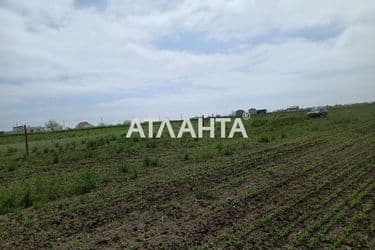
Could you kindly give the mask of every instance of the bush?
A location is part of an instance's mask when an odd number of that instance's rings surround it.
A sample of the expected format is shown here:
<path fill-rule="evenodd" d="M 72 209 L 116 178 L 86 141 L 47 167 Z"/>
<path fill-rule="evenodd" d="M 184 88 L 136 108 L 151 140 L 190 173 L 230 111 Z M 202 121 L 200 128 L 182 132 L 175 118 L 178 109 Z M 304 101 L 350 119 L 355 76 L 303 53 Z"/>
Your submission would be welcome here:
<path fill-rule="evenodd" d="M 21 189 L 14 187 L 8 188 L 4 190 L 0 193 L 0 214 L 4 214 L 8 213 L 13 212 L 17 209 L 22 208 L 26 208 L 31 207 L 34 203 L 33 197 L 32 195 L 32 191 L 29 186 L 25 186 Z"/>
<path fill-rule="evenodd" d="M 83 194 L 83 193 L 87 193 L 95 189 L 99 186 L 99 182 L 98 178 L 94 173 L 90 172 L 83 172 L 85 173 L 80 174 L 78 178 L 78 181 L 74 189 L 74 193 Z"/>
<path fill-rule="evenodd" d="M 25 192 L 22 195 L 21 201 L 20 202 L 20 206 L 23 208 L 27 208 L 32 206 L 33 204 L 33 200 L 32 200 L 30 188 L 26 188 Z"/>
<path fill-rule="evenodd" d="M 0 194 L 0 214 L 5 214 L 13 211 L 15 207 L 17 207 L 18 206 L 16 196 L 17 198 L 17 193 L 12 191 L 14 190 L 10 190 L 8 189 L 1 193 Z"/>

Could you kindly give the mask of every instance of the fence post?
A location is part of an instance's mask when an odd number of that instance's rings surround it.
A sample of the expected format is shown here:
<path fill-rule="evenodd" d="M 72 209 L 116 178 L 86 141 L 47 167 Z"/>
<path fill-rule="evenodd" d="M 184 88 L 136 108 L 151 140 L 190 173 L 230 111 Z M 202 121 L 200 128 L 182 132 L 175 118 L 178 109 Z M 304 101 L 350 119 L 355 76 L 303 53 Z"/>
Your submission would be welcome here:
<path fill-rule="evenodd" d="M 29 156 L 29 153 L 28 140 L 27 128 L 25 124 L 24 126 L 24 130 L 25 142 L 26 151 L 26 155 Z"/>

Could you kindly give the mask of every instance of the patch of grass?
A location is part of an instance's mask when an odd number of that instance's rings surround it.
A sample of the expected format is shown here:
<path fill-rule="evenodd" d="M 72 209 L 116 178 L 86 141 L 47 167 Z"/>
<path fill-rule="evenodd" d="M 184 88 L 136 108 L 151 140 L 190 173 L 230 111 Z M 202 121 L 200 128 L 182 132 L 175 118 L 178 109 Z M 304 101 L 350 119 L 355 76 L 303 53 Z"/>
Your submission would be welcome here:
<path fill-rule="evenodd" d="M 78 179 L 76 183 L 75 182 L 74 193 L 79 194 L 87 193 L 95 189 L 99 186 L 100 182 L 97 175 L 95 173 L 89 172 L 85 172 L 81 174 L 80 174 Z"/>
<path fill-rule="evenodd" d="M 271 142 L 271 139 L 267 136 L 261 136 L 258 141 L 258 142 L 263 143 L 267 143 Z"/>
<path fill-rule="evenodd" d="M 32 147 L 31 150 L 31 152 L 35 154 L 39 154 L 39 148 L 37 147 Z"/>
<path fill-rule="evenodd" d="M 146 148 L 156 148 L 156 144 L 155 140 L 150 140 L 146 142 Z"/>
<path fill-rule="evenodd" d="M 59 161 L 59 155 L 58 154 L 54 154 L 53 158 L 53 162 L 52 160 L 53 164 L 57 164 Z"/>
<path fill-rule="evenodd" d="M 123 161 L 119 166 L 119 171 L 123 173 L 129 173 L 130 171 L 130 166 L 129 162 L 125 161 Z"/>
<path fill-rule="evenodd" d="M 7 147 L 7 152 L 10 153 L 14 153 L 18 151 L 18 149 L 14 147 Z"/>
<path fill-rule="evenodd" d="M 227 146 L 227 148 L 226 146 L 223 150 L 223 155 L 228 156 L 233 155 L 233 151 L 234 151 L 232 147 Z"/>
<path fill-rule="evenodd" d="M 130 178 L 133 179 L 133 180 L 138 178 L 138 171 L 136 167 L 134 166 L 133 165 L 130 169 Z"/>
<path fill-rule="evenodd" d="M 96 189 L 107 180 L 107 176 L 92 172 L 86 171 L 75 175 L 67 176 L 63 179 L 59 176 L 36 177 L 27 181 L 21 185 L 16 183 L 4 188 L 0 189 L 0 214 L 4 214 L 12 212 L 39 204 L 43 204 L 63 197 L 68 197 L 74 195 L 82 194 L 90 192 Z"/>
<path fill-rule="evenodd" d="M 117 153 L 118 154 L 124 151 L 124 149 L 122 145 L 117 145 L 113 146 L 113 152 Z"/>
<path fill-rule="evenodd" d="M 266 119 L 257 119 L 255 120 L 251 123 L 252 128 L 253 127 L 262 127 L 267 125 L 268 124 L 268 120 Z"/>
<path fill-rule="evenodd" d="M 222 143 L 218 143 L 216 146 L 216 148 L 220 153 L 223 149 L 223 147 Z"/>
<path fill-rule="evenodd" d="M 200 187 L 196 189 L 194 193 L 194 197 L 198 200 L 203 200 L 205 199 L 206 200 L 215 198 L 214 197 L 214 196 L 213 192 L 208 189 L 201 187 Z"/>
<path fill-rule="evenodd" d="M 18 162 L 14 161 L 10 162 L 9 162 L 6 168 L 8 172 L 11 172 L 16 170 L 20 165 Z"/>
<path fill-rule="evenodd" d="M 133 138 L 132 136 L 132 141 L 135 142 L 139 142 L 140 138 L 138 136 L 134 136 Z"/>
<path fill-rule="evenodd" d="M 134 147 L 130 146 L 126 147 L 124 150 L 126 155 L 128 156 L 132 156 L 136 153 L 136 149 Z"/>
<path fill-rule="evenodd" d="M 159 160 L 155 158 L 151 158 L 148 156 L 146 156 L 143 161 L 143 165 L 145 168 L 150 167 L 155 167 L 159 166 Z"/>
<path fill-rule="evenodd" d="M 88 149 L 91 149 L 96 147 L 97 145 L 96 141 L 93 139 L 91 139 L 87 141 L 86 146 Z"/>
<path fill-rule="evenodd" d="M 213 151 L 207 150 L 205 151 L 198 151 L 195 156 L 195 159 L 198 161 L 203 161 L 213 158 L 216 153 Z"/>
<path fill-rule="evenodd" d="M 190 158 L 190 154 L 188 153 L 184 153 L 183 156 L 182 160 L 184 161 L 188 161 Z"/>

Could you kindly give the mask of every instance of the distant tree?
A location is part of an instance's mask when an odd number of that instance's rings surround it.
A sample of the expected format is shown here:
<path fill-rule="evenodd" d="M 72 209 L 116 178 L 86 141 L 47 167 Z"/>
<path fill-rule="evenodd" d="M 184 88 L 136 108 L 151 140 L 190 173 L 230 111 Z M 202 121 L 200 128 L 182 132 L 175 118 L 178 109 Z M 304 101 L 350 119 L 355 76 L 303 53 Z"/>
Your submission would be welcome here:
<path fill-rule="evenodd" d="M 62 130 L 62 127 L 57 121 L 53 120 L 48 120 L 50 121 L 46 122 L 46 125 L 45 123 L 46 128 L 51 129 L 51 131 L 55 131 Z"/>

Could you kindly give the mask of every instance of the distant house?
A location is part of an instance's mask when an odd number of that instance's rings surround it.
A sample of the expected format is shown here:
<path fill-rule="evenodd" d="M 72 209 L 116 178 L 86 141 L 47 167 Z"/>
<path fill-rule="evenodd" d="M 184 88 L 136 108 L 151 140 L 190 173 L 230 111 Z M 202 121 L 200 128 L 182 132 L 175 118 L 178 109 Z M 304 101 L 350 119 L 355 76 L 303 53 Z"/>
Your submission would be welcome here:
<path fill-rule="evenodd" d="M 245 112 L 244 110 L 238 110 L 236 111 L 235 112 L 235 116 L 240 117 L 242 117 Z"/>
<path fill-rule="evenodd" d="M 46 131 L 48 130 L 44 127 L 40 126 L 33 126 L 35 127 L 28 126 L 27 128 L 27 132 L 33 133 L 38 132 Z M 15 126 L 17 127 L 13 127 L 13 132 L 16 133 L 23 133 L 24 131 L 24 126 Z"/>
<path fill-rule="evenodd" d="M 257 112 L 258 111 L 254 108 L 250 108 L 248 111 L 249 114 L 252 115 L 256 114 Z"/>
<path fill-rule="evenodd" d="M 299 106 L 291 106 L 285 109 L 285 110 L 290 112 L 297 111 L 299 110 Z"/>
<path fill-rule="evenodd" d="M 95 127 L 86 121 L 84 121 L 79 123 L 78 123 L 75 128 L 78 129 L 82 129 Z"/>
<path fill-rule="evenodd" d="M 24 130 L 24 126 L 23 125 L 21 126 L 17 126 L 13 127 L 13 132 L 16 133 L 22 133 Z"/>
<path fill-rule="evenodd" d="M 258 115 L 259 114 L 266 114 L 267 113 L 267 109 L 260 109 L 256 111 Z"/>
<path fill-rule="evenodd" d="M 47 131 L 46 130 L 46 128 L 41 126 L 36 126 L 34 127 L 28 127 L 27 130 L 32 133 L 39 132 Z"/>

